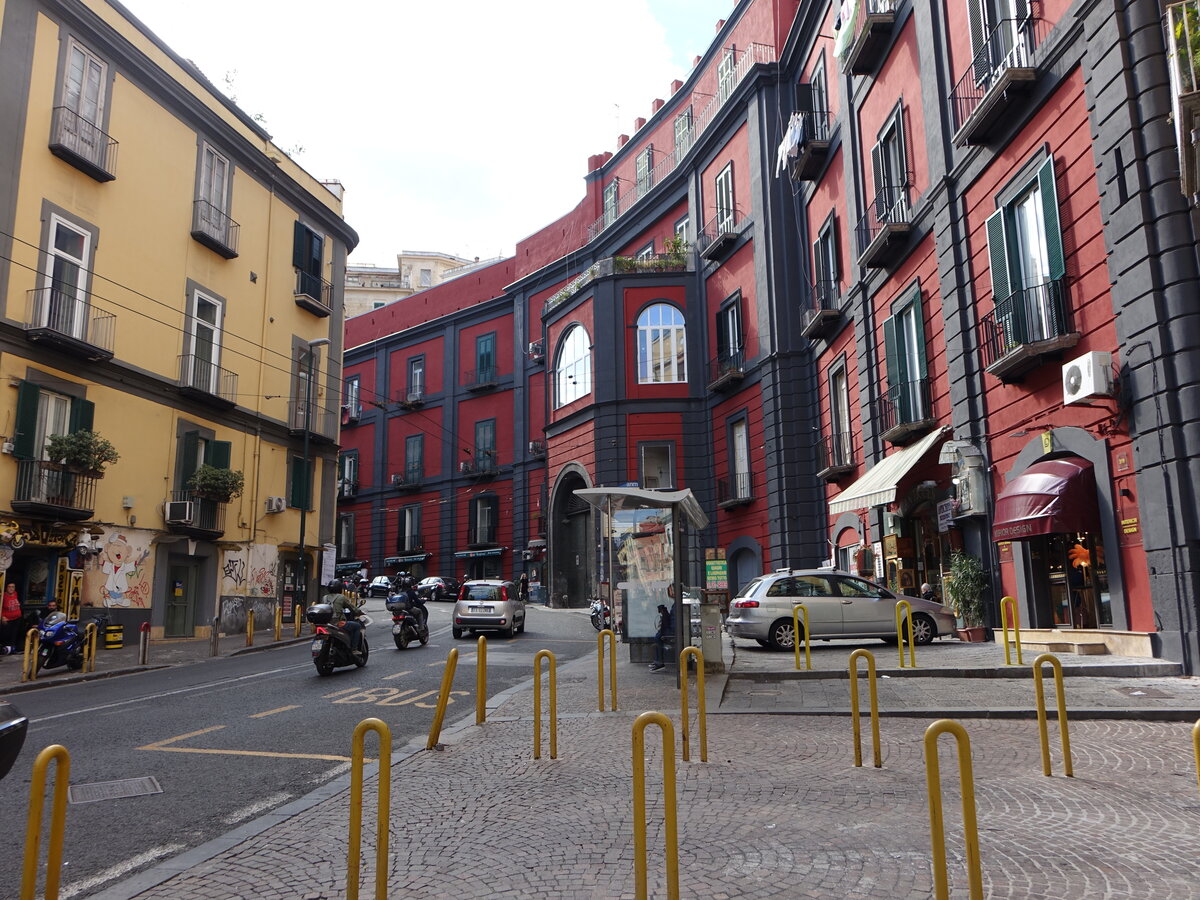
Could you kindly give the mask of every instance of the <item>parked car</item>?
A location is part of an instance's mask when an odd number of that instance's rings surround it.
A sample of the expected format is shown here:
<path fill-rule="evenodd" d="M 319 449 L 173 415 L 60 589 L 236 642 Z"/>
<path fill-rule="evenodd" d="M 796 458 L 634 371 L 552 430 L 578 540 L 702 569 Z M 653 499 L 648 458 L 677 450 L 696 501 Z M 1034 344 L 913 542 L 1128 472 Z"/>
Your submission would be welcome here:
<path fill-rule="evenodd" d="M 9 772 L 21 751 L 28 727 L 28 720 L 14 705 L 4 700 L 0 700 L 0 779 Z"/>
<path fill-rule="evenodd" d="M 456 578 L 449 576 L 431 576 L 422 580 L 416 585 L 417 594 L 428 600 L 455 600 L 461 585 Z"/>
<path fill-rule="evenodd" d="M 462 583 L 454 610 L 452 630 L 454 638 L 461 638 L 465 631 L 500 631 L 506 638 L 525 631 L 526 605 L 519 597 L 515 586 L 511 581 L 493 580 L 476 580 Z"/>
<path fill-rule="evenodd" d="M 895 611 L 898 600 L 907 600 L 912 608 L 914 638 L 917 644 L 929 644 L 936 636 L 954 633 L 956 625 L 955 616 L 950 609 L 935 601 L 901 595 L 849 573 L 830 569 L 786 569 L 756 578 L 740 590 L 732 602 L 725 627 L 733 637 L 752 639 L 775 650 L 792 650 L 795 645 L 793 607 L 802 602 L 807 609 L 812 638 L 896 638 Z"/>
<path fill-rule="evenodd" d="M 381 575 L 373 578 L 367 588 L 367 596 L 372 598 L 377 597 L 388 597 L 392 591 L 392 579 L 385 575 Z"/>

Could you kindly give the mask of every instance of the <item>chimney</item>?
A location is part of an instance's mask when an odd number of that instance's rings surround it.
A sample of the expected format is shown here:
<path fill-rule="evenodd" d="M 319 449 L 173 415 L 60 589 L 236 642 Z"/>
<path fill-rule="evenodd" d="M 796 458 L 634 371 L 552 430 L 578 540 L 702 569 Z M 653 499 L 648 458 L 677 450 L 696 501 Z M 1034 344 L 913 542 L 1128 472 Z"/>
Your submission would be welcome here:
<path fill-rule="evenodd" d="M 629 140 L 629 135 L 625 134 L 620 134 L 617 139 L 617 144 L 618 148 L 625 146 Z"/>
<path fill-rule="evenodd" d="M 701 55 L 696 55 L 693 59 L 692 67 L 694 68 L 698 66 L 701 60 Z"/>
<path fill-rule="evenodd" d="M 655 98 L 652 103 L 652 115 L 658 112 L 664 105 L 664 101 L 660 98 Z"/>
<path fill-rule="evenodd" d="M 727 21 L 724 19 L 719 19 L 716 23 L 716 33 L 719 33 Z"/>
<path fill-rule="evenodd" d="M 635 134 L 639 130 L 645 125 L 647 120 L 643 117 L 637 117 L 634 122 L 635 128 L 634 127 Z"/>
<path fill-rule="evenodd" d="M 670 87 L 670 94 L 673 95 L 680 90 L 683 84 L 681 80 L 676 79 L 671 82 Z"/>

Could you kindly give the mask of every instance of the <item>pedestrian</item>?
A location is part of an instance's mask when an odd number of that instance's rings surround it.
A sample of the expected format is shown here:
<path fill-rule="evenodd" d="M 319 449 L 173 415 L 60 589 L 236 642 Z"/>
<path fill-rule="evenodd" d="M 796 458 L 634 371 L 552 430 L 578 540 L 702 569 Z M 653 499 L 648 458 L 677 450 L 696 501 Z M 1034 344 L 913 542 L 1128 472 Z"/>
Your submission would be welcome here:
<path fill-rule="evenodd" d="M 937 602 L 937 596 L 932 587 L 929 583 L 923 583 L 921 586 L 921 595 L 922 599 L 933 601 Z"/>
<path fill-rule="evenodd" d="M 10 582 L 5 585 L 2 602 L 0 606 L 0 653 L 7 654 L 12 654 L 21 637 L 23 614 L 15 583 Z"/>
<path fill-rule="evenodd" d="M 649 667 L 651 671 L 657 671 L 665 668 L 665 661 L 666 649 L 673 634 L 672 612 L 665 604 L 659 604 L 657 608 L 658 614 L 656 621 L 655 644 L 654 660 Z"/>
<path fill-rule="evenodd" d="M 529 578 L 527 573 L 522 572 L 518 584 L 518 594 L 520 601 L 527 602 L 529 598 Z"/>

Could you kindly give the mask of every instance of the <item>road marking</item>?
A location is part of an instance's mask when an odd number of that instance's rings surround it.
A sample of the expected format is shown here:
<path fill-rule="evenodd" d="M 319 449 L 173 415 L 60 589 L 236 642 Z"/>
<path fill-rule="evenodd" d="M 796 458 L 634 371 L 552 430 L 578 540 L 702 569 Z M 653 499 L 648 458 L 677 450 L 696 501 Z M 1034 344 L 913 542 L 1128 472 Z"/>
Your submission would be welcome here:
<path fill-rule="evenodd" d="M 380 680 L 390 680 L 402 677 L 411 674 L 410 670 L 401 672 L 386 676 L 385 676 Z M 331 695 L 325 695 L 328 696 L 333 696 Z"/>
<path fill-rule="evenodd" d="M 339 755 L 291 753 L 264 751 L 177 747 L 172 745 L 191 738 L 224 729 L 225 725 L 217 725 L 139 747 L 136 749 L 152 751 L 190 753 L 202 755 L 218 755 L 294 759 L 307 759 L 344 762 L 351 761 L 351 757 Z"/>
<path fill-rule="evenodd" d="M 288 711 L 294 709 L 301 708 L 297 705 L 290 705 L 250 715 L 249 718 L 262 718 L 279 713 Z"/>
<path fill-rule="evenodd" d="M 283 792 L 274 795 L 236 811 L 222 819 L 223 824 L 230 826 L 234 825 L 243 820 L 255 816 L 260 813 L 281 805 L 293 797 L 290 793 Z"/>
<path fill-rule="evenodd" d="M 396 688 L 374 687 L 359 690 L 332 702 L 342 704 L 368 704 L 391 707 L 413 704 L 419 707 L 429 709 L 436 708 L 436 703 L 430 704 L 419 702 L 439 694 L 438 688 L 417 694 L 415 689 L 401 690 Z M 447 705 L 454 702 L 454 696 L 473 696 L 469 691 L 451 691 L 448 696 Z"/>
<path fill-rule="evenodd" d="M 184 844 L 170 844 L 157 847 L 132 857 L 123 862 L 81 881 L 65 886 L 58 895 L 63 900 L 69 900 L 73 897 L 90 892 L 101 885 L 121 877 L 131 871 L 162 858 L 175 854 L 186 848 Z"/>
<path fill-rule="evenodd" d="M 336 697 L 340 695 L 351 693 L 358 691 L 361 688 L 356 687 L 335 691 L 321 696 L 326 699 Z"/>

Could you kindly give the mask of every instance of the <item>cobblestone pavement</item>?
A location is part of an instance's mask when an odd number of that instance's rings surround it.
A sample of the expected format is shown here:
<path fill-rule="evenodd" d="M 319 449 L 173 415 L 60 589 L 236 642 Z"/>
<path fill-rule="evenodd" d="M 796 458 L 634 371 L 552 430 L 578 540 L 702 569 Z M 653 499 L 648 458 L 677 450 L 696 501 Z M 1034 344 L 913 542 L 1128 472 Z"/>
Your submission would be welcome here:
<path fill-rule="evenodd" d="M 488 724 L 477 728 L 472 715 L 446 731 L 438 753 L 412 746 L 393 755 L 389 884 L 390 897 L 634 897 L 631 727 L 635 714 L 653 707 L 679 722 L 679 696 L 670 670 L 656 673 L 629 663 L 620 664 L 619 712 L 597 713 L 596 658 L 575 661 L 558 671 L 558 759 L 549 759 L 547 725 L 541 761 L 532 759 L 532 685 L 524 684 L 491 699 Z M 865 768 L 854 768 L 848 718 L 835 715 L 761 715 L 729 688 L 739 680 L 737 663 L 732 676 L 706 679 L 709 709 L 724 713 L 708 717 L 708 763 L 700 762 L 694 695 L 691 704 L 691 763 L 677 760 L 681 896 L 711 898 L 926 898 L 932 894 L 929 822 L 921 737 L 937 710 L 924 717 L 882 720 L 883 768 L 870 768 L 869 728 L 864 727 Z M 1043 777 L 1035 721 L 965 719 L 971 741 L 985 897 L 994 898 L 1200 898 L 1200 797 L 1188 723 L 1088 719 L 1082 709 L 1070 726 L 1075 778 L 1064 778 L 1057 729 L 1050 729 L 1054 777 Z M 329 859 L 329 837 L 345 830 L 350 800 L 345 780 L 98 895 L 99 900 L 221 898 L 332 900 L 344 896 L 345 862 Z M 958 775 L 951 741 L 943 737 L 940 753 L 952 897 L 967 897 Z M 650 896 L 664 896 L 662 746 L 657 727 L 647 729 Z M 367 833 L 364 854 L 362 897 L 373 896 L 373 833 Z M 377 781 L 366 784 L 364 831 L 373 832 Z M 895 679 L 920 690 L 958 678 Z M 1068 688 L 1085 700 L 1091 677 L 1067 678 Z M 965 678 L 987 691 L 992 682 Z M 843 691 L 844 679 L 827 680 Z"/>

